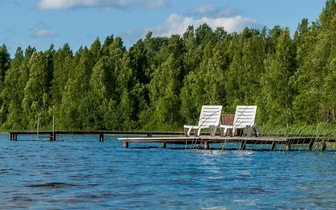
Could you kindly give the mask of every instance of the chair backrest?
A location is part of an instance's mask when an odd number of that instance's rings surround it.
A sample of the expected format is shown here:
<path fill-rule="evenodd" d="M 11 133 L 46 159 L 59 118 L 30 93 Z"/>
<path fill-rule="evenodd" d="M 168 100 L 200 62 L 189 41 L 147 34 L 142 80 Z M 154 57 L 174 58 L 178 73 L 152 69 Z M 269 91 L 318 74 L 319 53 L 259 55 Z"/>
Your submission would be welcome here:
<path fill-rule="evenodd" d="M 220 118 L 222 110 L 222 105 L 203 105 L 202 108 L 198 124 L 199 127 L 203 127 L 206 128 L 210 126 L 216 126 L 220 125 Z"/>
<path fill-rule="evenodd" d="M 236 128 L 246 128 L 246 126 L 251 126 L 255 125 L 255 118 L 256 114 L 257 106 L 237 106 L 236 109 L 233 125 Z"/>

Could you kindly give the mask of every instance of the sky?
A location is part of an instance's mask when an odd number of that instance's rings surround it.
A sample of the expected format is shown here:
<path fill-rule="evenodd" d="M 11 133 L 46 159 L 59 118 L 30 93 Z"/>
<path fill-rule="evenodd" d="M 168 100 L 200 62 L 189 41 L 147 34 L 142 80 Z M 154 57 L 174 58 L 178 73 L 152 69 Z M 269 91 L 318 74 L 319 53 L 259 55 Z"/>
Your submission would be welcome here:
<path fill-rule="evenodd" d="M 317 20 L 327 0 L 195 0 L 0 0 L 0 12 L 1 16 L 0 27 L 0 45 L 5 44 L 12 58 L 18 46 L 25 50 L 29 45 L 40 51 L 48 50 L 53 43 L 55 50 L 62 48 L 65 43 L 69 44 L 74 53 L 82 46 L 90 47 L 97 38 L 103 43 L 107 36 L 121 37 L 127 49 L 135 44 L 139 39 L 143 39 L 150 30 L 154 36 L 165 36 L 169 37 L 173 34 L 183 34 L 189 25 L 193 25 L 195 29 L 201 24 L 206 23 L 214 30 L 218 27 L 222 27 L 229 33 L 242 31 L 245 27 L 261 29 L 266 26 L 268 30 L 277 25 L 284 28 L 288 27 L 292 35 L 303 18 L 307 18 L 310 23 Z"/>

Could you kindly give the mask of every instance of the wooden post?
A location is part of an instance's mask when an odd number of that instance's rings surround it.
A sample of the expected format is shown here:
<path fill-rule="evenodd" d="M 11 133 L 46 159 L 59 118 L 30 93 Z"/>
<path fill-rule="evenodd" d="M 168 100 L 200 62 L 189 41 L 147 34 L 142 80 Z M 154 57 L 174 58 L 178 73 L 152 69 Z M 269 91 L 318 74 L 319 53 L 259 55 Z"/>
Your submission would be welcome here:
<path fill-rule="evenodd" d="M 326 149 L 326 142 L 322 142 L 322 151 L 325 151 Z"/>
<path fill-rule="evenodd" d="M 235 135 L 240 136 L 244 135 L 243 134 L 243 129 L 236 129 L 235 131 Z"/>
<path fill-rule="evenodd" d="M 292 143 L 288 142 L 286 144 L 286 149 L 284 150 L 289 151 L 291 150 L 291 144 Z"/>
<path fill-rule="evenodd" d="M 166 148 L 166 142 L 162 142 L 162 148 Z"/>
<path fill-rule="evenodd" d="M 124 141 L 124 148 L 128 148 L 129 145 L 127 141 Z"/>
<path fill-rule="evenodd" d="M 56 135 L 54 130 L 55 128 L 55 121 L 54 116 L 53 114 L 53 119 L 52 132 L 52 138 L 53 136 L 52 141 L 56 141 Z"/>
<path fill-rule="evenodd" d="M 313 150 L 314 140 L 311 140 L 309 144 L 309 151 L 312 151 Z"/>
<path fill-rule="evenodd" d="M 9 133 L 9 140 L 12 140 L 12 133 Z"/>
<path fill-rule="evenodd" d="M 38 115 L 37 128 L 37 133 L 36 140 L 40 139 L 39 138 L 39 127 L 40 119 L 40 115 Z"/>
<path fill-rule="evenodd" d="M 50 133 L 50 141 L 55 141 L 55 139 L 53 133 Z"/>
<path fill-rule="evenodd" d="M 276 142 L 274 141 L 272 142 L 271 151 L 275 151 L 276 147 Z"/>
<path fill-rule="evenodd" d="M 241 148 L 241 150 L 245 150 L 246 148 L 246 144 L 247 142 L 246 141 L 242 141 L 241 144 L 240 150 Z"/>
<path fill-rule="evenodd" d="M 103 142 L 104 142 L 104 134 L 102 133 L 100 133 L 100 140 L 98 141 Z"/>
<path fill-rule="evenodd" d="M 206 141 L 204 143 L 204 149 L 207 149 L 205 150 L 209 149 L 209 143 L 210 142 Z"/>

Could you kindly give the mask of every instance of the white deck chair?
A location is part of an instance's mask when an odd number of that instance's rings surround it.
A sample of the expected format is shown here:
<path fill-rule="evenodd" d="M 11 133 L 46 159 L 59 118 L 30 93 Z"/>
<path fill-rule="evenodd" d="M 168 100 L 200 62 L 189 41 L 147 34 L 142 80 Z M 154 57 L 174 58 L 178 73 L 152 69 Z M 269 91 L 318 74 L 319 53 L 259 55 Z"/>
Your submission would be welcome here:
<path fill-rule="evenodd" d="M 236 109 L 233 125 L 220 125 L 220 135 L 222 136 L 226 136 L 228 129 L 232 129 L 232 136 L 234 136 L 236 129 L 246 129 L 247 135 L 247 136 L 251 136 L 251 133 L 253 129 L 255 133 L 255 136 L 258 136 L 260 131 L 258 127 L 256 126 L 255 119 L 256 114 L 257 106 L 237 106 Z"/>
<path fill-rule="evenodd" d="M 201 111 L 199 120 L 198 125 L 184 125 L 184 132 L 185 136 L 190 136 L 190 133 L 193 128 L 194 131 L 194 135 L 198 137 L 199 136 L 200 136 L 201 129 L 206 128 L 210 129 L 210 134 L 211 136 L 215 136 L 216 129 L 219 127 L 220 123 L 220 118 L 222 110 L 222 105 L 203 105 Z"/>

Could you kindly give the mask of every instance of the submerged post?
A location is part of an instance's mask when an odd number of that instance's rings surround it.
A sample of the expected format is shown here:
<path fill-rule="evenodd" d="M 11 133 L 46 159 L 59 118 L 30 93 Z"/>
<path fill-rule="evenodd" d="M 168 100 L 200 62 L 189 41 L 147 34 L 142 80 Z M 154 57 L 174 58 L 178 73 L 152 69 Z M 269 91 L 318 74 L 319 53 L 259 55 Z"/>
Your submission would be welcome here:
<path fill-rule="evenodd" d="M 39 125 L 40 121 L 39 123 L 40 119 L 40 115 L 38 115 L 37 128 L 37 133 L 36 140 L 38 140 L 39 136 Z"/>
<path fill-rule="evenodd" d="M 288 142 L 286 144 L 286 149 L 284 150 L 289 151 L 291 150 L 291 144 L 292 143 Z"/>
<path fill-rule="evenodd" d="M 204 148 L 205 150 L 209 149 L 209 143 L 210 142 L 206 141 L 204 143 Z"/>
<path fill-rule="evenodd" d="M 17 140 L 17 134 L 15 133 L 9 133 L 9 139 L 12 140 Z"/>
<path fill-rule="evenodd" d="M 54 116 L 53 114 L 53 119 L 52 132 L 50 136 L 50 141 L 56 141 L 55 130 L 54 132 L 55 125 Z"/>
<path fill-rule="evenodd" d="M 162 148 L 166 148 L 166 142 L 162 142 Z"/>
<path fill-rule="evenodd" d="M 242 141 L 240 147 L 241 150 L 245 150 L 246 148 L 246 144 L 247 142 L 246 141 Z"/>
<path fill-rule="evenodd" d="M 126 141 L 124 141 L 124 148 L 128 148 L 128 142 Z"/>
<path fill-rule="evenodd" d="M 104 134 L 102 133 L 100 133 L 100 140 L 98 141 L 103 142 L 104 142 Z"/>
<path fill-rule="evenodd" d="M 313 150 L 314 140 L 311 140 L 309 144 L 309 151 L 312 151 Z"/>
<path fill-rule="evenodd" d="M 326 146 L 327 146 L 326 142 L 322 142 L 322 151 L 325 151 L 326 150 Z"/>
<path fill-rule="evenodd" d="M 276 147 L 276 143 L 277 142 L 273 141 L 271 147 L 271 151 L 275 151 Z"/>

